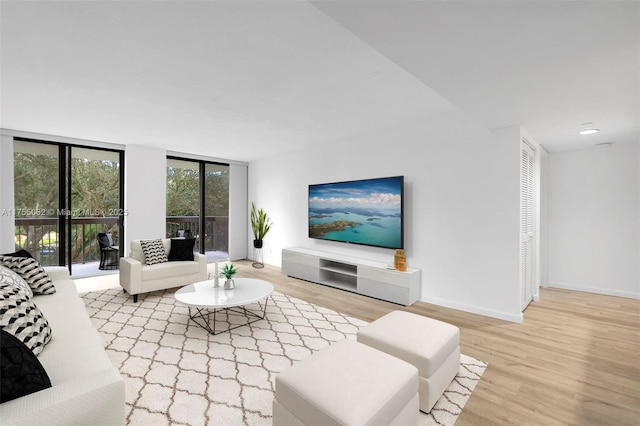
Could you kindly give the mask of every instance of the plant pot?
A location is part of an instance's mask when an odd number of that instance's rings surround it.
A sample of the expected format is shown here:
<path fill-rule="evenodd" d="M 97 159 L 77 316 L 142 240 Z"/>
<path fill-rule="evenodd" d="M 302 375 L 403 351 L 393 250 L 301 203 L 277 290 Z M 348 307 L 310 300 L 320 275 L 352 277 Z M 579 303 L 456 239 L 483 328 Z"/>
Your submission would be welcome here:
<path fill-rule="evenodd" d="M 253 242 L 253 244 L 254 248 L 259 249 L 261 249 L 263 246 L 263 240 L 254 239 Z"/>
<path fill-rule="evenodd" d="M 227 278 L 224 285 L 224 289 L 227 290 L 234 289 L 235 287 L 235 283 L 233 279 Z"/>

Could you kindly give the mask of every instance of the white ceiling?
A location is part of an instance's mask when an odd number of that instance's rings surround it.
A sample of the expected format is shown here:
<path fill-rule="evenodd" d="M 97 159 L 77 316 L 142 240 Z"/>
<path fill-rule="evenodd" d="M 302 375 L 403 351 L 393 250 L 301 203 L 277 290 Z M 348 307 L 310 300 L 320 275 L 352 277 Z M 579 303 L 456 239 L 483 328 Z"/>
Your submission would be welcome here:
<path fill-rule="evenodd" d="M 601 143 L 638 141 L 640 114 L 640 2 L 414 2 L 386 1 L 324 2 L 232 2 L 210 1 L 186 2 L 100 2 L 1 2 L 1 128 L 125 144 L 161 146 L 169 150 L 250 162 L 280 152 L 311 148 L 415 122 L 459 108 L 489 129 L 520 124 L 550 151 L 575 149 Z M 585 121 L 592 121 L 603 131 L 589 138 L 576 135 Z"/>

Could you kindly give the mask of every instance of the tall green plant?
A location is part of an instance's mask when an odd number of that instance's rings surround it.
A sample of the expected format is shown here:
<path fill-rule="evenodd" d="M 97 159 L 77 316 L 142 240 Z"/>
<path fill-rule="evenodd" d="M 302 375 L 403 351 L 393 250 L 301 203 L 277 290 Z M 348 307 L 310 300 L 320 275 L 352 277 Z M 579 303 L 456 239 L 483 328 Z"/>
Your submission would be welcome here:
<path fill-rule="evenodd" d="M 263 240 L 273 224 L 271 220 L 263 209 L 257 209 L 254 203 L 252 201 L 251 214 L 251 225 L 255 241 L 256 240 Z"/>

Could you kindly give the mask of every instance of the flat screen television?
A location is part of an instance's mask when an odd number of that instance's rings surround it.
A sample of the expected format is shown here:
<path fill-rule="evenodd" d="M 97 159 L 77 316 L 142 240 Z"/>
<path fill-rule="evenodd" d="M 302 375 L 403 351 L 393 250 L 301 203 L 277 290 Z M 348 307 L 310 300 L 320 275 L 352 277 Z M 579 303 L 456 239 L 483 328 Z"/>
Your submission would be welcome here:
<path fill-rule="evenodd" d="M 404 221 L 403 210 L 404 176 L 389 177 L 309 185 L 308 207 L 309 237 L 318 239 L 393 249 L 404 249 Z"/>

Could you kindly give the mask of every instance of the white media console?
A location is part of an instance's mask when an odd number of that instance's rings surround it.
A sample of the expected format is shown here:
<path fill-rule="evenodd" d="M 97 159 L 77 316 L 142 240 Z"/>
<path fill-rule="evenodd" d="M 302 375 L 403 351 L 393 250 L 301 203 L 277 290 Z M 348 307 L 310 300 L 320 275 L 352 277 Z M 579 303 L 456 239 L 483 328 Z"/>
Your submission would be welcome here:
<path fill-rule="evenodd" d="M 325 285 L 408 306 L 420 299 L 420 270 L 408 268 L 406 272 L 402 272 L 387 268 L 386 264 L 348 256 L 335 254 L 303 248 L 290 248 L 282 250 L 282 272 L 289 276 Z"/>

